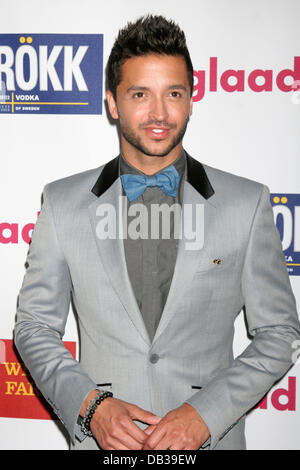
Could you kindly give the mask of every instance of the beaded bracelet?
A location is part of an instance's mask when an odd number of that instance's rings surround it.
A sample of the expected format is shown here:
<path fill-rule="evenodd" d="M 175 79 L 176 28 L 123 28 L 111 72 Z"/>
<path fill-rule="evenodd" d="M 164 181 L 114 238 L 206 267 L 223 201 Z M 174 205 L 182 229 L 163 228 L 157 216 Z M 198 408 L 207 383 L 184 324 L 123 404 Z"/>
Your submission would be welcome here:
<path fill-rule="evenodd" d="M 90 423 L 94 414 L 96 409 L 104 399 L 109 397 L 113 397 L 113 393 L 108 391 L 102 390 L 98 390 L 98 391 L 94 398 L 90 401 L 88 407 L 87 405 L 86 411 L 81 423 L 81 429 L 86 436 L 92 437 L 93 435 L 90 429 Z"/>

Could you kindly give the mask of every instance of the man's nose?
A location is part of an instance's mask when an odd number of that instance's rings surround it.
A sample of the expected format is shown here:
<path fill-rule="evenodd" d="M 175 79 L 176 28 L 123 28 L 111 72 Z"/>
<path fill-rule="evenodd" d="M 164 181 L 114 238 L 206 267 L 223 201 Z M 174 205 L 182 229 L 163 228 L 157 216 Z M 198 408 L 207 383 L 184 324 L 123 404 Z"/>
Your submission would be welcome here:
<path fill-rule="evenodd" d="M 168 117 L 168 113 L 167 106 L 163 98 L 157 97 L 153 99 L 151 103 L 151 107 L 149 113 L 149 117 L 154 120 L 157 121 L 167 121 Z"/>

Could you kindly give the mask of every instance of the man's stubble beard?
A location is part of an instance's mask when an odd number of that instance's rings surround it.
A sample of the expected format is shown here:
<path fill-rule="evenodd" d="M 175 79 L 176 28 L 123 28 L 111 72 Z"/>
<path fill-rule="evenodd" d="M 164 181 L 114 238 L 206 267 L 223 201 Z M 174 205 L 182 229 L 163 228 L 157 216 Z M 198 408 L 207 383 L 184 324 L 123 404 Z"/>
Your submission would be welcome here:
<path fill-rule="evenodd" d="M 169 154 L 182 140 L 185 134 L 190 117 L 187 116 L 180 130 L 174 137 L 172 141 L 168 147 L 163 151 L 159 153 L 155 152 L 155 153 L 151 152 L 143 143 L 141 138 L 136 135 L 134 131 L 126 126 L 126 124 L 121 124 L 120 120 L 119 122 L 121 133 L 125 140 L 135 148 L 146 155 L 151 156 L 158 156 L 163 157 Z M 158 123 L 155 125 L 163 125 Z"/>

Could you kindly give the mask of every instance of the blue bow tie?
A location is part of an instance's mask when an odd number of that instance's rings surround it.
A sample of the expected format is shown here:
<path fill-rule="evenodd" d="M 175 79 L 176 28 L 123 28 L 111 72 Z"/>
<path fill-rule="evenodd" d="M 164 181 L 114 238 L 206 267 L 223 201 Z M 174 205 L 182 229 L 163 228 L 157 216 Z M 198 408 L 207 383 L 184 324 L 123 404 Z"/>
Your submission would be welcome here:
<path fill-rule="evenodd" d="M 150 176 L 146 175 L 130 174 L 125 174 L 121 175 L 121 178 L 124 190 L 130 202 L 134 201 L 136 199 L 141 195 L 142 195 L 148 186 L 158 186 L 163 192 L 167 194 L 175 197 L 177 193 L 177 190 L 180 178 L 178 173 L 173 164 L 167 168 L 155 174 Z"/>

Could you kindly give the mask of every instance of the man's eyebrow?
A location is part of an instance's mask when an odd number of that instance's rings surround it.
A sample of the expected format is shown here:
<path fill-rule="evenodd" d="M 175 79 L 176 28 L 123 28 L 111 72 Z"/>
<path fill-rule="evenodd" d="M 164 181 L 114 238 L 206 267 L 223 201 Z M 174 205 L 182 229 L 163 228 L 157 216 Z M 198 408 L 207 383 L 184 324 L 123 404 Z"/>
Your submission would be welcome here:
<path fill-rule="evenodd" d="M 151 88 L 144 86 L 142 86 L 134 85 L 127 89 L 127 93 L 129 93 L 133 91 L 147 91 Z M 185 85 L 181 84 L 173 84 L 168 87 L 169 90 L 182 90 L 187 91 L 187 87 Z"/>
<path fill-rule="evenodd" d="M 140 86 L 135 85 L 131 86 L 131 87 L 127 89 L 127 93 L 131 92 L 132 91 L 145 91 L 149 90 L 149 88 L 144 86 Z"/>
<path fill-rule="evenodd" d="M 179 89 L 182 90 L 187 91 L 187 87 L 185 85 L 181 84 L 176 84 L 172 85 L 168 88 L 171 89 L 177 89 L 175 90 Z"/>

